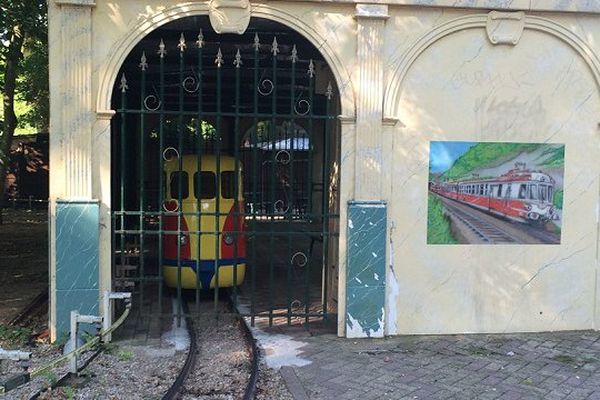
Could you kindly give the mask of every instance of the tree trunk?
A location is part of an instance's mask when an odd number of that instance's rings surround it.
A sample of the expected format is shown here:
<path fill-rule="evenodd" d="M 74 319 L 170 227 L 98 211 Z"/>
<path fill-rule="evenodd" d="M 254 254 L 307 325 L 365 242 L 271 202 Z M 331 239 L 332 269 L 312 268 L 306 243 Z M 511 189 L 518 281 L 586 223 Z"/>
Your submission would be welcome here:
<path fill-rule="evenodd" d="M 3 133 L 0 137 L 0 178 L 1 186 L 0 209 L 4 201 L 6 188 L 5 185 L 5 180 L 12 141 L 18 120 L 15 113 L 14 106 L 15 93 L 19 64 L 23 56 L 22 49 L 24 38 L 22 33 L 15 29 L 10 39 L 9 44 L 4 72 L 4 91 L 3 95 L 4 115 L 4 124 Z"/>

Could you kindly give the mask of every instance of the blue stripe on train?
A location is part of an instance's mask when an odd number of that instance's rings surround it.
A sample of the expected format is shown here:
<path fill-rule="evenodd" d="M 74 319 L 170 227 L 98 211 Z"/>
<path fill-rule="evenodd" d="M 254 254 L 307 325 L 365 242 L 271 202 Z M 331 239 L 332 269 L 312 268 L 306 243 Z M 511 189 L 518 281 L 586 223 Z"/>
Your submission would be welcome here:
<path fill-rule="evenodd" d="M 210 288 L 210 283 L 214 274 L 215 260 L 200 260 L 200 267 L 198 272 L 198 262 L 195 260 L 180 260 L 180 265 L 177 259 L 163 259 L 163 265 L 167 266 L 176 267 L 179 265 L 192 268 L 197 274 L 199 278 L 203 288 L 207 289 Z M 227 266 L 234 265 L 237 261 L 237 265 L 246 263 L 246 258 L 231 258 L 227 259 L 218 259 L 218 266 Z"/>

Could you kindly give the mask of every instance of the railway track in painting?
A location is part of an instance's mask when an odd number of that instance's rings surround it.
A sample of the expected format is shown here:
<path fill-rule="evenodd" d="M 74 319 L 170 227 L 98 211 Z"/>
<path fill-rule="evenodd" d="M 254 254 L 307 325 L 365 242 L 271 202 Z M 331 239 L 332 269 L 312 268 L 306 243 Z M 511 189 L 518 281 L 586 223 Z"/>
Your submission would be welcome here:
<path fill-rule="evenodd" d="M 465 225 L 477 236 L 485 243 L 494 244 L 513 244 L 519 242 L 518 238 L 477 216 L 473 213 L 470 213 L 454 204 L 449 201 L 443 200 L 444 206 L 449 213 Z"/>
<path fill-rule="evenodd" d="M 453 200 L 438 196 L 447 212 L 452 219 L 463 225 L 462 229 L 467 230 L 470 237 L 475 237 L 478 242 L 486 244 L 556 244 L 560 243 L 560 238 L 557 234 L 525 224 L 511 222 L 499 217 L 493 216 L 485 212 Z"/>

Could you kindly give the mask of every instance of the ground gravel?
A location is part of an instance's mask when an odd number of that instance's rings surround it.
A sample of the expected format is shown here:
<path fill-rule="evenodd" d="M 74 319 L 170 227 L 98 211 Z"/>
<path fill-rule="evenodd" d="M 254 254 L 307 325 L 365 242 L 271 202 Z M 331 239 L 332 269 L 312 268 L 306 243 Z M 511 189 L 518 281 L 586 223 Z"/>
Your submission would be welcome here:
<path fill-rule="evenodd" d="M 181 392 L 181 398 L 186 400 L 193 399 L 210 399 L 229 400 L 242 398 L 248 384 L 251 371 L 251 352 L 247 345 L 241 328 L 239 319 L 230 315 L 221 315 L 217 318 L 208 313 L 194 319 L 194 326 L 196 330 L 198 353 L 195 366 L 186 380 Z"/>

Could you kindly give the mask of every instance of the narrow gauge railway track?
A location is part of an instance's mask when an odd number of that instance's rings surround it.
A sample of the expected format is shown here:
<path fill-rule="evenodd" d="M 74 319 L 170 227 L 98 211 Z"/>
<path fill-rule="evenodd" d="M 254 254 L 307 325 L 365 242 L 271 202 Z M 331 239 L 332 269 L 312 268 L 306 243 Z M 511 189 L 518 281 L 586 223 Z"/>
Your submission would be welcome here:
<path fill-rule="evenodd" d="M 457 219 L 463 223 L 476 235 L 483 241 L 486 243 L 506 244 L 519 243 L 519 239 L 510 233 L 478 217 L 473 213 L 469 213 L 461 209 L 450 201 L 446 200 L 442 202 L 447 211 Z"/>
<path fill-rule="evenodd" d="M 42 314 L 43 313 L 47 312 L 48 298 L 48 288 L 46 287 L 14 317 L 8 322 L 8 325 L 13 326 L 19 326 L 29 322 L 34 318 Z"/>
<path fill-rule="evenodd" d="M 224 395 L 231 395 L 235 398 L 242 398 L 246 400 L 250 400 L 255 398 L 258 375 L 258 362 L 259 352 L 254 339 L 249 329 L 240 317 L 239 323 L 234 329 L 239 329 L 238 333 L 246 344 L 246 350 L 250 353 L 249 372 L 248 377 L 244 383 L 244 387 L 240 387 L 240 382 L 234 382 L 233 389 L 230 381 L 221 386 L 227 389 L 229 393 L 224 393 L 209 387 L 212 381 L 216 381 L 216 387 L 221 378 L 230 378 L 232 373 L 237 372 L 243 366 L 238 364 L 228 370 L 226 368 L 214 373 L 213 368 L 218 370 L 219 359 L 207 365 L 202 361 L 216 344 L 213 343 L 206 344 L 207 340 L 226 340 L 228 334 L 217 331 L 215 327 L 227 325 L 227 321 L 220 321 L 215 318 L 213 299 L 201 301 L 198 309 L 192 312 L 198 312 L 199 318 L 192 318 L 189 310 L 189 306 L 183 297 L 183 306 L 186 316 L 185 320 L 190 339 L 190 346 L 186 360 L 178 376 L 162 399 L 164 400 L 196 398 L 197 395 L 206 398 L 214 397 L 219 398 Z M 227 304 L 229 310 L 234 309 L 231 299 L 228 295 Z M 202 370 L 206 368 L 210 369 L 208 374 Z M 229 346 L 225 346 L 224 351 L 230 350 Z M 226 306 L 219 304 L 220 309 Z M 207 376 L 213 371 L 213 376 Z M 239 340 L 234 341 L 239 344 Z"/>

